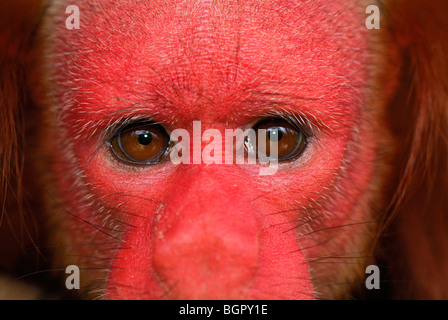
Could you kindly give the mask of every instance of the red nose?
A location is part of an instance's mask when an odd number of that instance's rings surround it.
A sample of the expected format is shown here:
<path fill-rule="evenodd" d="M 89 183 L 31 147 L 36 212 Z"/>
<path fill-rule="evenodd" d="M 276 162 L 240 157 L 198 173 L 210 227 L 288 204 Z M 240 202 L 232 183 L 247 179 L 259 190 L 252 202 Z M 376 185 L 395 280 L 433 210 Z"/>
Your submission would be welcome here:
<path fill-rule="evenodd" d="M 228 176 L 221 180 L 222 174 L 218 175 L 211 168 L 200 171 L 189 179 L 184 179 L 185 185 L 179 187 L 179 192 L 174 192 L 167 201 L 167 207 L 156 219 L 153 242 L 153 262 L 154 268 L 160 279 L 176 297 L 183 299 L 218 299 L 241 298 L 249 286 L 255 274 L 259 261 L 259 243 L 257 222 L 255 212 L 250 200 L 241 195 L 241 184 L 229 184 Z"/>

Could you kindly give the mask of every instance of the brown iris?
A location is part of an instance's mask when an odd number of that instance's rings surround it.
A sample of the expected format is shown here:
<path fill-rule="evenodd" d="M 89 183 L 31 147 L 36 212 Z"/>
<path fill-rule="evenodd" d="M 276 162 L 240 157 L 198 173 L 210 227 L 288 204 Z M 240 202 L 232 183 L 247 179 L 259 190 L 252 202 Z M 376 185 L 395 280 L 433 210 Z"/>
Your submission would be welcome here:
<path fill-rule="evenodd" d="M 158 124 L 147 122 L 143 122 L 130 125 L 119 131 L 112 140 L 111 145 L 113 153 L 122 161 L 135 164 L 151 164 L 159 162 L 167 155 L 169 144 L 169 137 L 163 127 Z"/>
<path fill-rule="evenodd" d="M 265 119 L 257 123 L 254 127 L 256 134 L 258 143 L 257 146 L 257 153 L 259 157 L 277 158 L 278 158 L 278 161 L 287 161 L 300 155 L 306 146 L 307 138 L 302 131 L 288 121 L 281 119 L 274 118 L 272 119 Z M 260 140 L 264 140 L 266 143 L 260 143 Z M 275 150 L 277 150 L 277 157 L 275 155 Z"/>

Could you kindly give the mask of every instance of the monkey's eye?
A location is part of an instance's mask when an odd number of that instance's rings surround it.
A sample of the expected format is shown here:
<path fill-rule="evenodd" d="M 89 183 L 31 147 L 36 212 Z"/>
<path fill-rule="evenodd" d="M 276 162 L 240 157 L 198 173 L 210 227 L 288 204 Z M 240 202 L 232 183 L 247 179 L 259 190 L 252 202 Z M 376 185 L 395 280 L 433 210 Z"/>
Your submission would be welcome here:
<path fill-rule="evenodd" d="M 263 158 L 277 158 L 278 161 L 286 161 L 294 158 L 300 155 L 305 148 L 307 143 L 307 136 L 296 126 L 285 120 L 276 118 L 270 118 L 268 119 L 264 119 L 257 123 L 253 128 L 255 130 L 257 145 L 252 144 L 251 148 L 252 150 L 256 148 L 257 156 Z M 246 141 L 246 147 L 251 144 L 250 137 Z"/>
<path fill-rule="evenodd" d="M 133 164 L 154 164 L 160 162 L 167 155 L 170 143 L 170 139 L 164 128 L 158 124 L 147 121 L 145 122 L 139 122 L 125 127 L 118 132 L 112 139 L 111 144 L 111 148 L 114 154 L 122 161 Z"/>

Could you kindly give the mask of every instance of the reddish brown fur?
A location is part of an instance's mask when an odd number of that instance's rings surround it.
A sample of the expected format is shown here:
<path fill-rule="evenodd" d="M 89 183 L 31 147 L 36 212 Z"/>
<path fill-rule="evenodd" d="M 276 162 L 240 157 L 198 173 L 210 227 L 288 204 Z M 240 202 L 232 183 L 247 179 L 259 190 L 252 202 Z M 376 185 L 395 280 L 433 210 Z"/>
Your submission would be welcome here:
<path fill-rule="evenodd" d="M 445 0 L 434 0 L 429 2 L 396 0 L 381 11 L 387 18 L 383 28 L 388 28 L 391 39 L 380 49 L 390 66 L 398 66 L 398 86 L 388 105 L 385 122 L 394 137 L 390 144 L 393 148 L 394 158 L 388 185 L 384 193 L 387 205 L 378 212 L 382 223 L 378 237 L 377 262 L 387 266 L 390 292 L 383 293 L 383 297 L 403 298 L 448 299 L 448 234 L 447 199 L 445 194 L 448 189 L 448 67 L 445 55 L 448 50 L 448 22 L 445 17 L 448 7 Z M 40 218 L 40 195 L 29 164 L 35 150 L 28 148 L 32 143 L 32 132 L 39 129 L 39 123 L 33 122 L 33 110 L 26 82 L 27 73 L 32 56 L 32 43 L 41 8 L 37 2 L 19 0 L 0 3 L 0 158 L 2 162 L 0 184 L 0 205 L 2 209 L 0 231 L 0 272 L 16 276 L 44 268 L 47 261 L 29 264 L 29 257 L 35 258 L 35 251 L 24 251 L 36 242 L 38 247 L 43 243 L 46 232 Z M 388 66 L 386 76 L 396 74 Z M 8 289 L 0 284 L 0 292 Z M 40 231 L 40 237 L 35 232 L 36 226 Z M 379 87 L 379 93 L 387 90 Z"/>
<path fill-rule="evenodd" d="M 392 180 L 393 197 L 385 217 L 385 223 L 392 226 L 383 235 L 390 235 L 383 246 L 386 251 L 386 259 L 393 267 L 392 279 L 397 282 L 394 288 L 396 296 L 401 298 L 448 299 L 448 276 L 446 272 L 448 265 L 448 240 L 447 225 L 448 200 L 446 194 L 448 187 L 448 138 L 448 66 L 446 56 L 448 48 L 448 22 L 446 18 L 448 4 L 443 1 L 433 1 L 425 3 L 420 1 L 393 1 L 389 9 L 389 27 L 393 41 L 397 44 L 403 62 L 401 70 L 400 86 L 395 97 L 389 105 L 389 122 L 398 145 L 396 160 L 396 168 Z M 391 259 L 395 256 L 401 259 Z"/>
<path fill-rule="evenodd" d="M 1 50 L 0 61 L 1 78 L 0 113 L 0 158 L 2 163 L 1 170 L 0 190 L 1 194 L 0 203 L 2 210 L 2 231 L 0 235 L 2 243 L 14 244 L 13 238 L 20 242 L 29 240 L 22 235 L 24 228 L 28 223 L 24 218 L 24 190 L 23 185 L 24 163 L 24 114 L 28 100 L 27 89 L 25 83 L 27 63 L 29 62 L 33 29 L 37 19 L 36 13 L 39 6 L 28 6 L 28 10 L 21 11 L 24 1 L 2 3 L 0 19 L 0 46 Z M 12 266 L 12 261 L 1 258 L 1 262 Z M 5 246 L 1 248 L 5 250 L 11 246 Z M 12 252 L 13 256 L 20 252 Z M 10 229 L 14 225 L 15 229 Z"/>
<path fill-rule="evenodd" d="M 27 269 L 26 257 L 35 256 L 33 251 L 27 253 L 26 248 L 33 247 L 33 241 L 37 240 L 34 219 L 25 203 L 32 204 L 34 200 L 25 201 L 28 190 L 24 189 L 24 184 L 28 185 L 31 181 L 25 181 L 24 176 L 25 167 L 24 114 L 29 101 L 25 83 L 27 65 L 30 59 L 31 41 L 38 18 L 37 14 L 40 7 L 38 3 L 28 4 L 28 0 L 27 1 L 2 2 L 0 12 L 0 107 L 0 160 L 2 164 L 0 168 L 0 207 L 2 211 L 0 217 L 0 243 L 5 244 L 0 247 L 0 268 L 3 273 L 15 276 L 23 272 L 31 272 L 33 269 Z M 14 292 L 7 291 L 7 294 L 3 292 L 4 297 L 10 296 L 15 297 Z M 5 287 L 0 276 L 0 292 Z M 34 268 L 38 265 L 34 264 Z"/>

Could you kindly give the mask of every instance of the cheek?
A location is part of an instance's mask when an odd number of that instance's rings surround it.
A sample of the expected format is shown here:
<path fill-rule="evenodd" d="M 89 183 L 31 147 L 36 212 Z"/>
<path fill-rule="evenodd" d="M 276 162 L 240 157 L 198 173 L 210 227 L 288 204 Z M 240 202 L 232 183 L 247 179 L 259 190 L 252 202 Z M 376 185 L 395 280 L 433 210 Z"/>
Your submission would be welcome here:
<path fill-rule="evenodd" d="M 258 178 L 255 183 L 261 196 L 268 205 L 267 213 L 276 216 L 283 216 L 285 223 L 279 226 L 279 233 L 292 235 L 291 241 L 298 243 L 301 253 L 305 258 L 317 298 L 340 297 L 343 291 L 338 283 L 353 283 L 360 280 L 361 273 L 369 263 L 370 251 L 369 244 L 373 243 L 372 239 L 376 225 L 372 213 L 372 201 L 377 198 L 377 191 L 371 188 L 376 178 L 372 175 L 376 159 L 377 137 L 380 133 L 370 130 L 368 125 L 361 124 L 359 132 L 363 133 L 355 136 L 348 130 L 335 133 L 321 137 L 320 142 L 314 145 L 304 157 L 303 162 L 291 168 L 282 168 L 269 180 Z M 356 124 L 351 124 L 348 128 L 355 128 Z"/>

